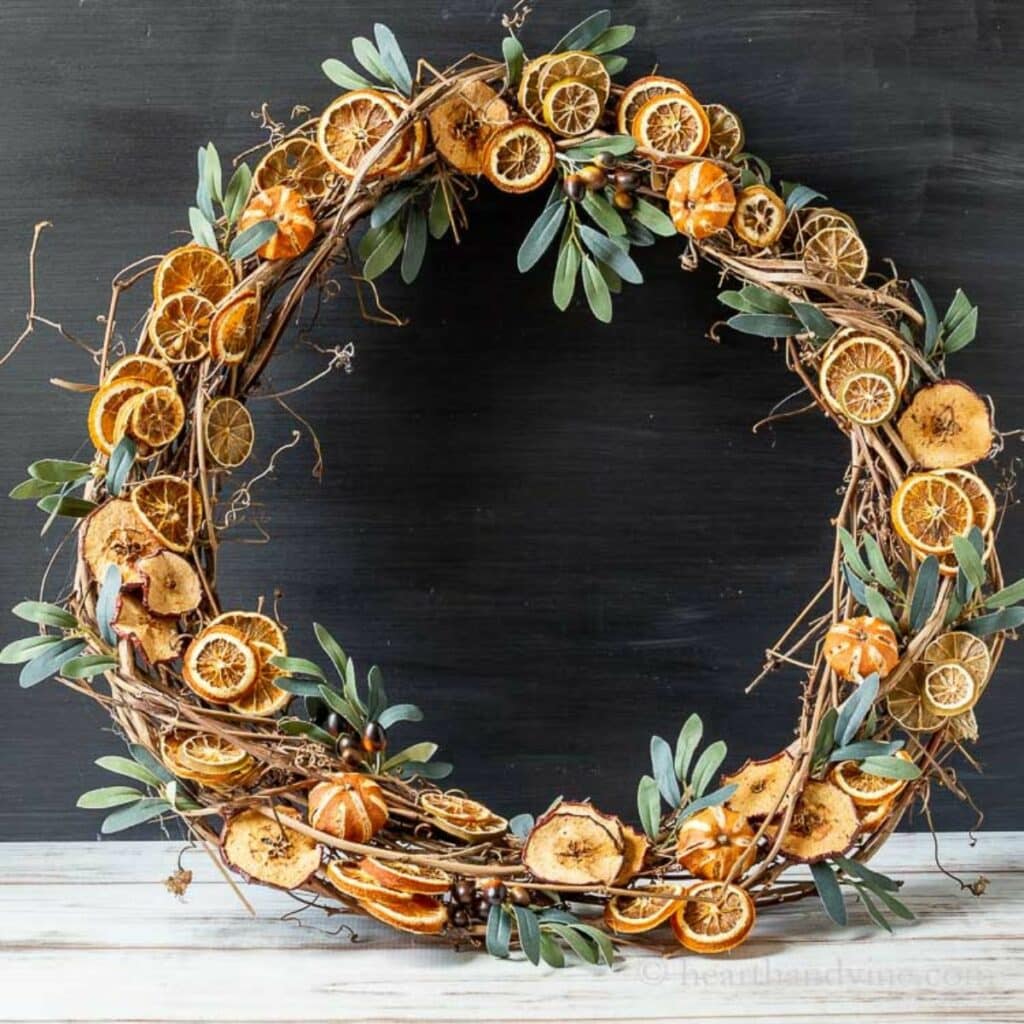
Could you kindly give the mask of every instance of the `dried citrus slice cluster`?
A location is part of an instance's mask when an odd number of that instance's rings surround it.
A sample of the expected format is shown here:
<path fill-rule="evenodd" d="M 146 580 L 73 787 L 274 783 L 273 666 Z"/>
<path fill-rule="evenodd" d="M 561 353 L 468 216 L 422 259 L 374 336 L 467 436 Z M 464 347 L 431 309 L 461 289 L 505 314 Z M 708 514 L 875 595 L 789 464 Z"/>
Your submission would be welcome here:
<path fill-rule="evenodd" d="M 420 934 L 435 934 L 444 930 L 448 923 L 448 909 L 436 895 L 447 891 L 451 883 L 450 875 L 438 869 L 426 868 L 412 862 L 367 857 L 357 862 L 334 860 L 327 866 L 326 877 L 333 887 L 371 916 L 399 930 Z"/>
<path fill-rule="evenodd" d="M 819 372 L 819 383 L 822 397 L 832 409 L 853 423 L 874 427 L 890 418 L 897 410 L 909 373 L 908 361 L 904 352 L 887 340 L 850 329 L 837 331 L 822 354 Z"/>

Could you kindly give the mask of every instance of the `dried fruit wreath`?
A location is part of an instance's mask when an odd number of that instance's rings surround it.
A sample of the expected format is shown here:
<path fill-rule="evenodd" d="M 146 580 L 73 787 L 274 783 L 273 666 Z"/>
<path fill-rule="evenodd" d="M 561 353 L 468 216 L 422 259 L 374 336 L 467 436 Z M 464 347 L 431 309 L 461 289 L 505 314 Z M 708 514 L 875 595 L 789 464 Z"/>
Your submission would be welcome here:
<path fill-rule="evenodd" d="M 936 782 L 965 798 L 952 759 L 978 734 L 973 709 L 986 687 L 1008 631 L 1024 622 L 1024 581 L 1004 587 L 994 544 L 1000 511 L 976 466 L 999 448 L 987 401 L 946 375 L 946 360 L 975 337 L 977 311 L 960 291 L 941 318 L 924 288 L 889 275 L 866 280 L 869 256 L 852 220 L 805 185 L 774 185 L 765 161 L 746 151 L 740 118 L 719 103 L 701 103 L 683 82 L 657 74 L 614 86 L 632 30 L 599 11 L 540 56 L 527 62 L 512 18 L 500 62 L 470 56 L 441 72 L 421 60 L 414 75 L 388 28 L 352 43 L 366 77 L 336 59 L 324 63 L 326 75 L 344 90 L 320 115 L 287 132 L 272 122 L 267 150 L 253 172 L 239 160 L 226 186 L 213 144 L 200 150 L 196 202 L 189 212 L 194 241 L 116 277 L 87 421 L 95 459 L 35 461 L 13 497 L 35 499 L 48 516 L 81 516 L 74 581 L 55 602 L 24 602 L 14 612 L 42 628 L 3 650 L 3 661 L 22 664 L 23 687 L 53 676 L 106 707 L 132 753 L 99 762 L 132 782 L 84 793 L 79 806 L 110 809 L 104 833 L 172 815 L 246 880 L 285 889 L 308 903 L 367 914 L 396 928 L 506 955 L 514 943 L 531 961 L 562 965 L 566 949 L 588 962 L 612 961 L 615 945 L 667 924 L 681 946 L 702 954 L 733 949 L 749 935 L 758 909 L 817 892 L 831 918 L 845 922 L 844 887 L 856 893 L 877 925 L 911 914 L 896 896 L 899 883 L 864 866 L 912 805 Z M 289 655 L 283 627 L 261 610 L 223 610 L 215 585 L 219 537 L 247 503 L 251 481 L 231 493 L 226 517 L 216 502 L 252 450 L 253 428 L 247 406 L 303 296 L 341 265 L 361 289 L 399 260 L 404 281 L 415 278 L 429 238 L 465 225 L 464 201 L 482 181 L 511 194 L 549 188 L 517 257 L 523 272 L 556 247 L 553 294 L 560 310 L 570 305 L 578 282 L 595 317 L 610 320 L 612 293 L 642 279 L 631 250 L 682 234 L 686 269 L 706 259 L 740 287 L 720 293 L 732 328 L 776 340 L 811 401 L 845 434 L 851 449 L 828 578 L 769 654 L 765 668 L 799 672 L 804 693 L 794 741 L 765 761 L 748 761 L 713 783 L 726 754 L 721 742 L 701 747 L 701 719 L 687 719 L 674 747 L 654 736 L 651 773 L 638 783 L 639 830 L 585 802 L 560 799 L 538 818 L 506 818 L 438 781 L 449 773 L 428 741 L 397 749 L 390 737 L 423 715 L 413 704 L 389 704 L 377 667 L 361 686 L 352 660 L 323 627 L 315 634 L 338 679 L 312 661 Z M 152 273 L 153 299 L 134 353 L 119 346 L 114 326 L 121 294 Z M 26 337 L 36 325 L 34 277 Z"/>

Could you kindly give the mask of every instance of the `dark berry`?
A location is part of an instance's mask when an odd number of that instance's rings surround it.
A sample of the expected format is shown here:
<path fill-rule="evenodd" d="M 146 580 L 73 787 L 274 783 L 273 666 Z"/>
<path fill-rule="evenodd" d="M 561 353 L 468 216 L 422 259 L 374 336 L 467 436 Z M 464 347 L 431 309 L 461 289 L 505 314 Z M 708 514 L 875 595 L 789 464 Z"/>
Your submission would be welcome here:
<path fill-rule="evenodd" d="M 462 904 L 468 904 L 474 901 L 475 893 L 475 889 L 473 883 L 468 880 L 461 880 L 456 883 L 453 891 L 456 900 Z"/>
<path fill-rule="evenodd" d="M 607 181 L 607 176 L 604 170 L 595 164 L 592 164 L 582 167 L 578 173 L 587 189 L 596 190 L 604 187 Z"/>
<path fill-rule="evenodd" d="M 582 200 L 586 192 L 586 186 L 582 177 L 578 174 L 568 174 L 563 181 L 563 191 L 572 201 L 577 202 Z"/>
<path fill-rule="evenodd" d="M 362 737 L 362 745 L 364 750 L 371 753 L 375 753 L 385 749 L 387 742 L 385 730 L 376 722 L 369 722 L 364 729 Z"/>
<path fill-rule="evenodd" d="M 342 717 L 336 712 L 333 711 L 328 714 L 323 727 L 331 736 L 337 738 L 341 732 L 344 725 Z"/>
<path fill-rule="evenodd" d="M 615 207 L 621 210 L 627 211 L 633 208 L 635 204 L 634 198 L 629 192 L 623 191 L 616 191 L 613 196 L 613 202 Z"/>

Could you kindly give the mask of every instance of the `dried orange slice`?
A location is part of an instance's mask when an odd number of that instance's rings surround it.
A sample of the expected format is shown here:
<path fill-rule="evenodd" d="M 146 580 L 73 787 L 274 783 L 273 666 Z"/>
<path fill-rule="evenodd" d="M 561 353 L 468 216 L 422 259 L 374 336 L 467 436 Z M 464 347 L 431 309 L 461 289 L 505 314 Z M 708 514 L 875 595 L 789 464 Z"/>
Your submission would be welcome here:
<path fill-rule="evenodd" d="M 153 357 L 137 354 L 123 356 L 108 369 L 103 384 L 109 384 L 122 379 L 133 379 L 143 381 L 153 386 L 176 387 L 174 373 L 169 366 L 161 360 Z"/>
<path fill-rule="evenodd" d="M 370 899 L 391 899 L 402 898 L 401 894 L 382 885 L 355 863 L 338 860 L 334 860 L 328 866 L 325 873 L 329 882 L 343 894 L 359 901 Z"/>
<path fill-rule="evenodd" d="M 334 184 L 336 175 L 315 142 L 308 138 L 297 136 L 284 141 L 269 151 L 258 164 L 253 174 L 253 183 L 257 189 L 264 192 L 276 186 L 283 186 L 298 192 L 308 201 L 312 202 L 324 196 Z"/>
<path fill-rule="evenodd" d="M 889 799 L 871 807 L 862 808 L 860 820 L 861 830 L 867 832 L 872 832 L 876 830 L 889 818 L 894 806 L 894 799 Z"/>
<path fill-rule="evenodd" d="M 595 127 L 603 110 L 597 90 L 579 78 L 568 78 L 557 81 L 546 90 L 543 101 L 544 121 L 551 130 L 562 136 L 575 136 L 587 133 Z"/>
<path fill-rule="evenodd" d="M 685 888 L 677 885 L 657 884 L 638 889 L 636 895 L 630 896 L 617 895 L 606 904 L 604 912 L 604 924 L 618 934 L 640 934 L 654 929 L 669 919 L 682 905 L 682 899 L 685 895 Z"/>
<path fill-rule="evenodd" d="M 893 670 L 899 661 L 898 641 L 892 628 L 883 620 L 870 616 L 860 616 L 837 622 L 831 626 L 824 640 L 822 651 L 828 665 L 844 681 L 855 681 L 875 672 L 883 679 Z"/>
<path fill-rule="evenodd" d="M 734 112 L 722 104 L 713 103 L 704 105 L 704 109 L 708 117 L 710 125 L 710 135 L 706 155 L 716 160 L 729 161 L 741 151 L 745 142 L 745 135 L 742 123 Z"/>
<path fill-rule="evenodd" d="M 992 492 L 984 481 L 975 473 L 960 468 L 936 469 L 934 474 L 950 479 L 966 493 L 971 503 L 974 518 L 973 525 L 978 527 L 984 534 L 989 534 L 994 526 L 997 513 L 997 504 Z"/>
<path fill-rule="evenodd" d="M 190 734 L 175 729 L 161 737 L 160 746 L 161 758 L 170 771 L 176 776 L 198 782 L 206 787 L 222 791 L 231 788 L 245 780 L 255 765 L 255 759 L 216 735 L 209 733 Z M 182 755 L 184 745 L 191 742 L 193 755 L 187 764 Z M 227 766 L 221 769 L 216 766 L 222 759 Z M 235 756 L 231 750 L 236 751 L 243 756 Z"/>
<path fill-rule="evenodd" d="M 274 648 L 276 653 L 283 656 L 287 654 L 287 646 L 282 628 L 274 621 L 263 613 L 243 611 L 229 611 L 221 614 L 210 622 L 208 626 L 227 627 L 240 633 L 245 641 L 251 645 L 262 643 Z"/>
<path fill-rule="evenodd" d="M 393 179 L 414 172 L 420 167 L 426 155 L 430 140 L 430 134 L 427 121 L 418 118 L 403 134 L 403 156 L 384 172 L 384 178 Z M 396 97 L 396 104 L 402 112 L 406 109 L 407 104 Z"/>
<path fill-rule="evenodd" d="M 480 802 L 456 794 L 428 791 L 422 794 L 419 802 L 421 808 L 431 815 L 456 823 L 469 824 L 483 821 L 493 816 L 493 812 Z"/>
<path fill-rule="evenodd" d="M 954 536 L 966 536 L 973 524 L 973 509 L 967 494 L 949 478 L 929 473 L 909 475 L 892 496 L 891 517 L 896 532 L 916 551 L 926 554 L 944 554 L 952 551 Z"/>
<path fill-rule="evenodd" d="M 256 679 L 252 687 L 244 696 L 230 704 L 232 710 L 251 717 L 268 717 L 287 707 L 291 700 L 292 694 L 276 685 L 275 681 L 284 673 L 271 663 L 271 659 L 278 654 L 277 649 L 267 644 L 256 642 L 248 644 L 257 656 L 258 664 Z"/>
<path fill-rule="evenodd" d="M 144 481 L 130 491 L 132 506 L 144 524 L 166 548 L 180 553 L 188 551 L 191 547 L 202 520 L 202 500 L 196 488 L 187 481 L 173 475 L 158 475 Z"/>
<path fill-rule="evenodd" d="M 146 380 L 127 377 L 114 380 L 101 386 L 92 398 L 88 414 L 88 430 L 91 442 L 98 451 L 105 455 L 110 455 L 118 439 L 116 432 L 117 418 L 120 411 L 131 399 L 147 391 L 151 386 Z"/>
<path fill-rule="evenodd" d="M 237 631 L 224 627 L 207 627 L 194 638 L 184 655 L 182 676 L 189 688 L 203 699 L 215 704 L 228 704 L 241 698 L 255 683 L 258 667 L 256 654 Z"/>
<path fill-rule="evenodd" d="M 540 75 L 548 61 L 552 59 L 551 55 L 545 55 L 528 61 L 523 69 L 517 94 L 517 99 L 520 107 L 538 124 L 544 124 L 542 103 L 543 99 L 539 89 Z"/>
<path fill-rule="evenodd" d="M 748 936 L 756 921 L 756 910 L 752 899 L 746 891 L 734 884 L 715 881 L 704 881 L 691 886 L 687 892 L 687 900 L 671 917 L 673 931 L 681 945 L 694 952 L 709 954 L 725 952 L 739 946 Z"/>
<path fill-rule="evenodd" d="M 149 340 L 160 354 L 169 362 L 175 364 L 196 362 L 208 355 L 210 326 L 214 313 L 214 305 L 209 299 L 190 293 L 183 293 L 170 296 L 162 300 L 150 316 L 147 332 Z"/>
<path fill-rule="evenodd" d="M 845 225 L 839 224 L 834 226 L 820 228 L 806 242 L 803 253 L 804 270 L 811 276 L 828 285 L 837 286 L 850 286 L 863 281 L 868 269 L 868 253 L 864 243 L 856 232 Z"/>
<path fill-rule="evenodd" d="M 648 100 L 638 111 L 633 121 L 632 134 L 642 152 L 656 162 L 671 163 L 702 154 L 707 147 L 710 136 L 710 122 L 703 108 L 691 95 L 683 93 L 671 93 Z"/>
<path fill-rule="evenodd" d="M 452 882 L 452 876 L 440 869 L 405 861 L 391 860 L 382 860 L 372 857 L 366 857 L 359 863 L 364 871 L 382 885 L 390 889 L 409 894 L 438 895 L 447 892 Z"/>
<path fill-rule="evenodd" d="M 752 247 L 763 248 L 772 246 L 781 235 L 787 216 L 785 203 L 772 189 L 764 185 L 753 185 L 741 190 L 737 198 L 735 211 L 733 217 L 733 228 L 738 237 Z"/>
<path fill-rule="evenodd" d="M 597 56 L 583 51 L 566 51 L 555 55 L 545 62 L 540 70 L 537 81 L 537 91 L 543 102 L 551 88 L 558 82 L 568 79 L 577 79 L 594 90 L 598 98 L 599 106 L 603 109 L 610 92 L 611 82 L 607 69 Z"/>
<path fill-rule="evenodd" d="M 887 803 L 905 787 L 908 780 L 887 778 L 862 771 L 857 761 L 842 761 L 834 767 L 829 775 L 830 781 L 849 796 L 860 809 L 870 808 Z M 899 750 L 895 756 L 909 763 L 913 760 L 905 750 Z M 864 824 L 862 816 L 860 825 Z"/>
<path fill-rule="evenodd" d="M 241 363 L 250 350 L 257 330 L 261 306 L 260 295 L 257 290 L 243 292 L 231 298 L 217 309 L 210 324 L 210 353 L 215 360 L 230 365 Z"/>
<path fill-rule="evenodd" d="M 840 392 L 850 377 L 858 373 L 865 372 L 878 374 L 892 381 L 898 392 L 903 390 L 908 371 L 906 357 L 887 342 L 873 336 L 842 330 L 828 343 L 819 372 L 819 384 L 823 397 L 834 410 L 844 413 Z"/>
<path fill-rule="evenodd" d="M 927 469 L 957 468 L 985 459 L 994 441 L 989 408 L 985 401 L 968 386 L 958 381 L 944 380 L 918 390 L 898 421 L 899 433 L 911 456 L 918 464 Z"/>
<path fill-rule="evenodd" d="M 404 897 L 399 893 L 388 898 L 366 899 L 360 902 L 361 908 L 371 916 L 399 930 L 420 934 L 435 934 L 443 931 L 447 923 L 447 910 L 444 904 L 435 898 L 421 895 Z"/>
<path fill-rule="evenodd" d="M 961 630 L 955 630 L 935 638 L 926 648 L 921 657 L 921 663 L 926 669 L 953 661 L 963 665 L 972 676 L 980 690 L 984 688 L 988 680 L 992 668 L 991 654 L 983 639 Z"/>
<path fill-rule="evenodd" d="M 168 444 L 177 437 L 185 423 L 185 406 L 175 388 L 160 386 L 150 388 L 137 396 L 124 408 L 129 410 L 127 429 L 130 436 L 151 448 L 156 449 Z"/>
<path fill-rule="evenodd" d="M 841 385 L 838 397 L 843 414 L 853 422 L 867 426 L 877 425 L 889 419 L 897 408 L 899 397 L 896 386 L 890 378 L 884 375 L 865 371 L 849 375 Z"/>
<path fill-rule="evenodd" d="M 708 237 L 728 225 L 736 205 L 735 193 L 726 172 L 708 161 L 698 160 L 676 171 L 667 188 L 670 215 L 678 231 L 698 240 Z"/>
<path fill-rule="evenodd" d="M 483 171 L 488 180 L 502 191 L 513 193 L 524 193 L 537 188 L 545 182 L 553 169 L 555 161 L 554 145 L 548 135 L 526 121 L 520 121 L 499 129 L 490 138 L 484 152 Z"/>
<path fill-rule="evenodd" d="M 225 738 L 212 733 L 196 732 L 183 739 L 176 752 L 176 759 L 185 767 L 195 773 L 210 775 L 224 775 L 233 773 L 252 760 L 248 753 Z"/>
<path fill-rule="evenodd" d="M 362 160 L 394 129 L 399 117 L 399 109 L 389 97 L 374 89 L 360 89 L 345 93 L 327 107 L 318 123 L 317 142 L 321 152 L 332 167 L 346 178 L 353 177 Z M 372 163 L 366 174 L 367 179 L 380 175 L 402 158 L 407 140 L 400 138 Z"/>
<path fill-rule="evenodd" d="M 625 88 L 620 98 L 616 112 L 616 121 L 617 131 L 621 134 L 631 134 L 634 118 L 642 106 L 651 99 L 674 93 L 689 94 L 690 90 L 681 82 L 675 79 L 658 75 L 651 75 L 640 78 Z"/>
<path fill-rule="evenodd" d="M 943 719 L 970 711 L 980 697 L 979 687 L 971 674 L 963 664 L 954 661 L 932 667 L 925 675 L 922 687 L 922 696 L 926 708 Z"/>
<path fill-rule="evenodd" d="M 204 438 L 206 449 L 219 466 L 231 469 L 242 465 L 251 453 L 254 441 L 254 429 L 251 417 L 245 406 L 235 398 L 222 396 L 213 400 L 206 410 L 204 422 Z"/>
<path fill-rule="evenodd" d="M 859 234 L 856 224 L 851 216 L 837 209 L 829 207 L 805 207 L 800 214 L 801 231 L 806 237 L 810 237 L 826 227 L 845 227 L 854 232 Z"/>
<path fill-rule="evenodd" d="M 278 231 L 256 251 L 259 256 L 268 260 L 293 259 L 305 252 L 311 245 L 316 232 L 316 222 L 309 204 L 300 192 L 281 185 L 254 194 L 242 213 L 238 223 L 239 234 L 263 221 L 273 221 Z"/>
<path fill-rule="evenodd" d="M 943 724 L 943 720 L 925 707 L 922 690 L 925 671 L 925 667 L 918 663 L 911 666 L 893 686 L 886 696 L 886 702 L 889 713 L 901 726 L 912 732 L 931 732 L 937 729 Z"/>
<path fill-rule="evenodd" d="M 713 806 L 701 810 L 684 821 L 677 832 L 676 845 L 677 861 L 698 878 L 724 880 L 735 868 L 741 875 L 751 864 L 756 854 L 754 843 L 755 834 L 746 817 L 725 807 Z"/>
<path fill-rule="evenodd" d="M 208 248 L 195 244 L 190 244 L 173 250 L 163 257 L 155 273 L 153 283 L 153 293 L 155 305 L 172 295 L 189 294 L 202 297 L 215 304 L 221 301 L 234 287 L 234 275 L 229 262 L 220 254 Z"/>

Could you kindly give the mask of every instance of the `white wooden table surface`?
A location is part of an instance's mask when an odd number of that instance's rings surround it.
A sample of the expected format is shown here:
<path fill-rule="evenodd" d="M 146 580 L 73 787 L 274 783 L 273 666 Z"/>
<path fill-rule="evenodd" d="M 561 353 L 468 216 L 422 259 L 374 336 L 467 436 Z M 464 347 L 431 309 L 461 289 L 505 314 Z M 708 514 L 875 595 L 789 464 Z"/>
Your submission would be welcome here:
<path fill-rule="evenodd" d="M 851 928 L 833 928 L 814 899 L 763 914 L 753 937 L 735 953 L 719 957 L 632 955 L 612 971 L 576 964 L 564 969 L 534 968 L 517 956 L 504 962 L 476 953 L 457 954 L 359 919 L 360 943 L 332 933 L 342 919 L 311 911 L 299 919 L 281 920 L 296 905 L 282 894 L 251 886 L 245 890 L 258 912 L 251 918 L 202 852 L 185 857 L 196 878 L 183 900 L 170 895 L 161 882 L 175 867 L 179 843 L 0 844 L 0 1021 L 347 1021 L 691 1021 L 734 1020 L 770 1022 L 856 1019 L 871 1024 L 893 1021 L 1024 1021 L 1024 833 L 981 834 L 974 847 L 963 834 L 941 837 L 943 865 L 972 882 L 981 873 L 991 882 L 980 899 L 935 869 L 928 835 L 897 835 L 874 864 L 906 882 L 902 897 L 919 918 L 889 936 L 871 927 L 862 908 L 850 903 Z"/>

